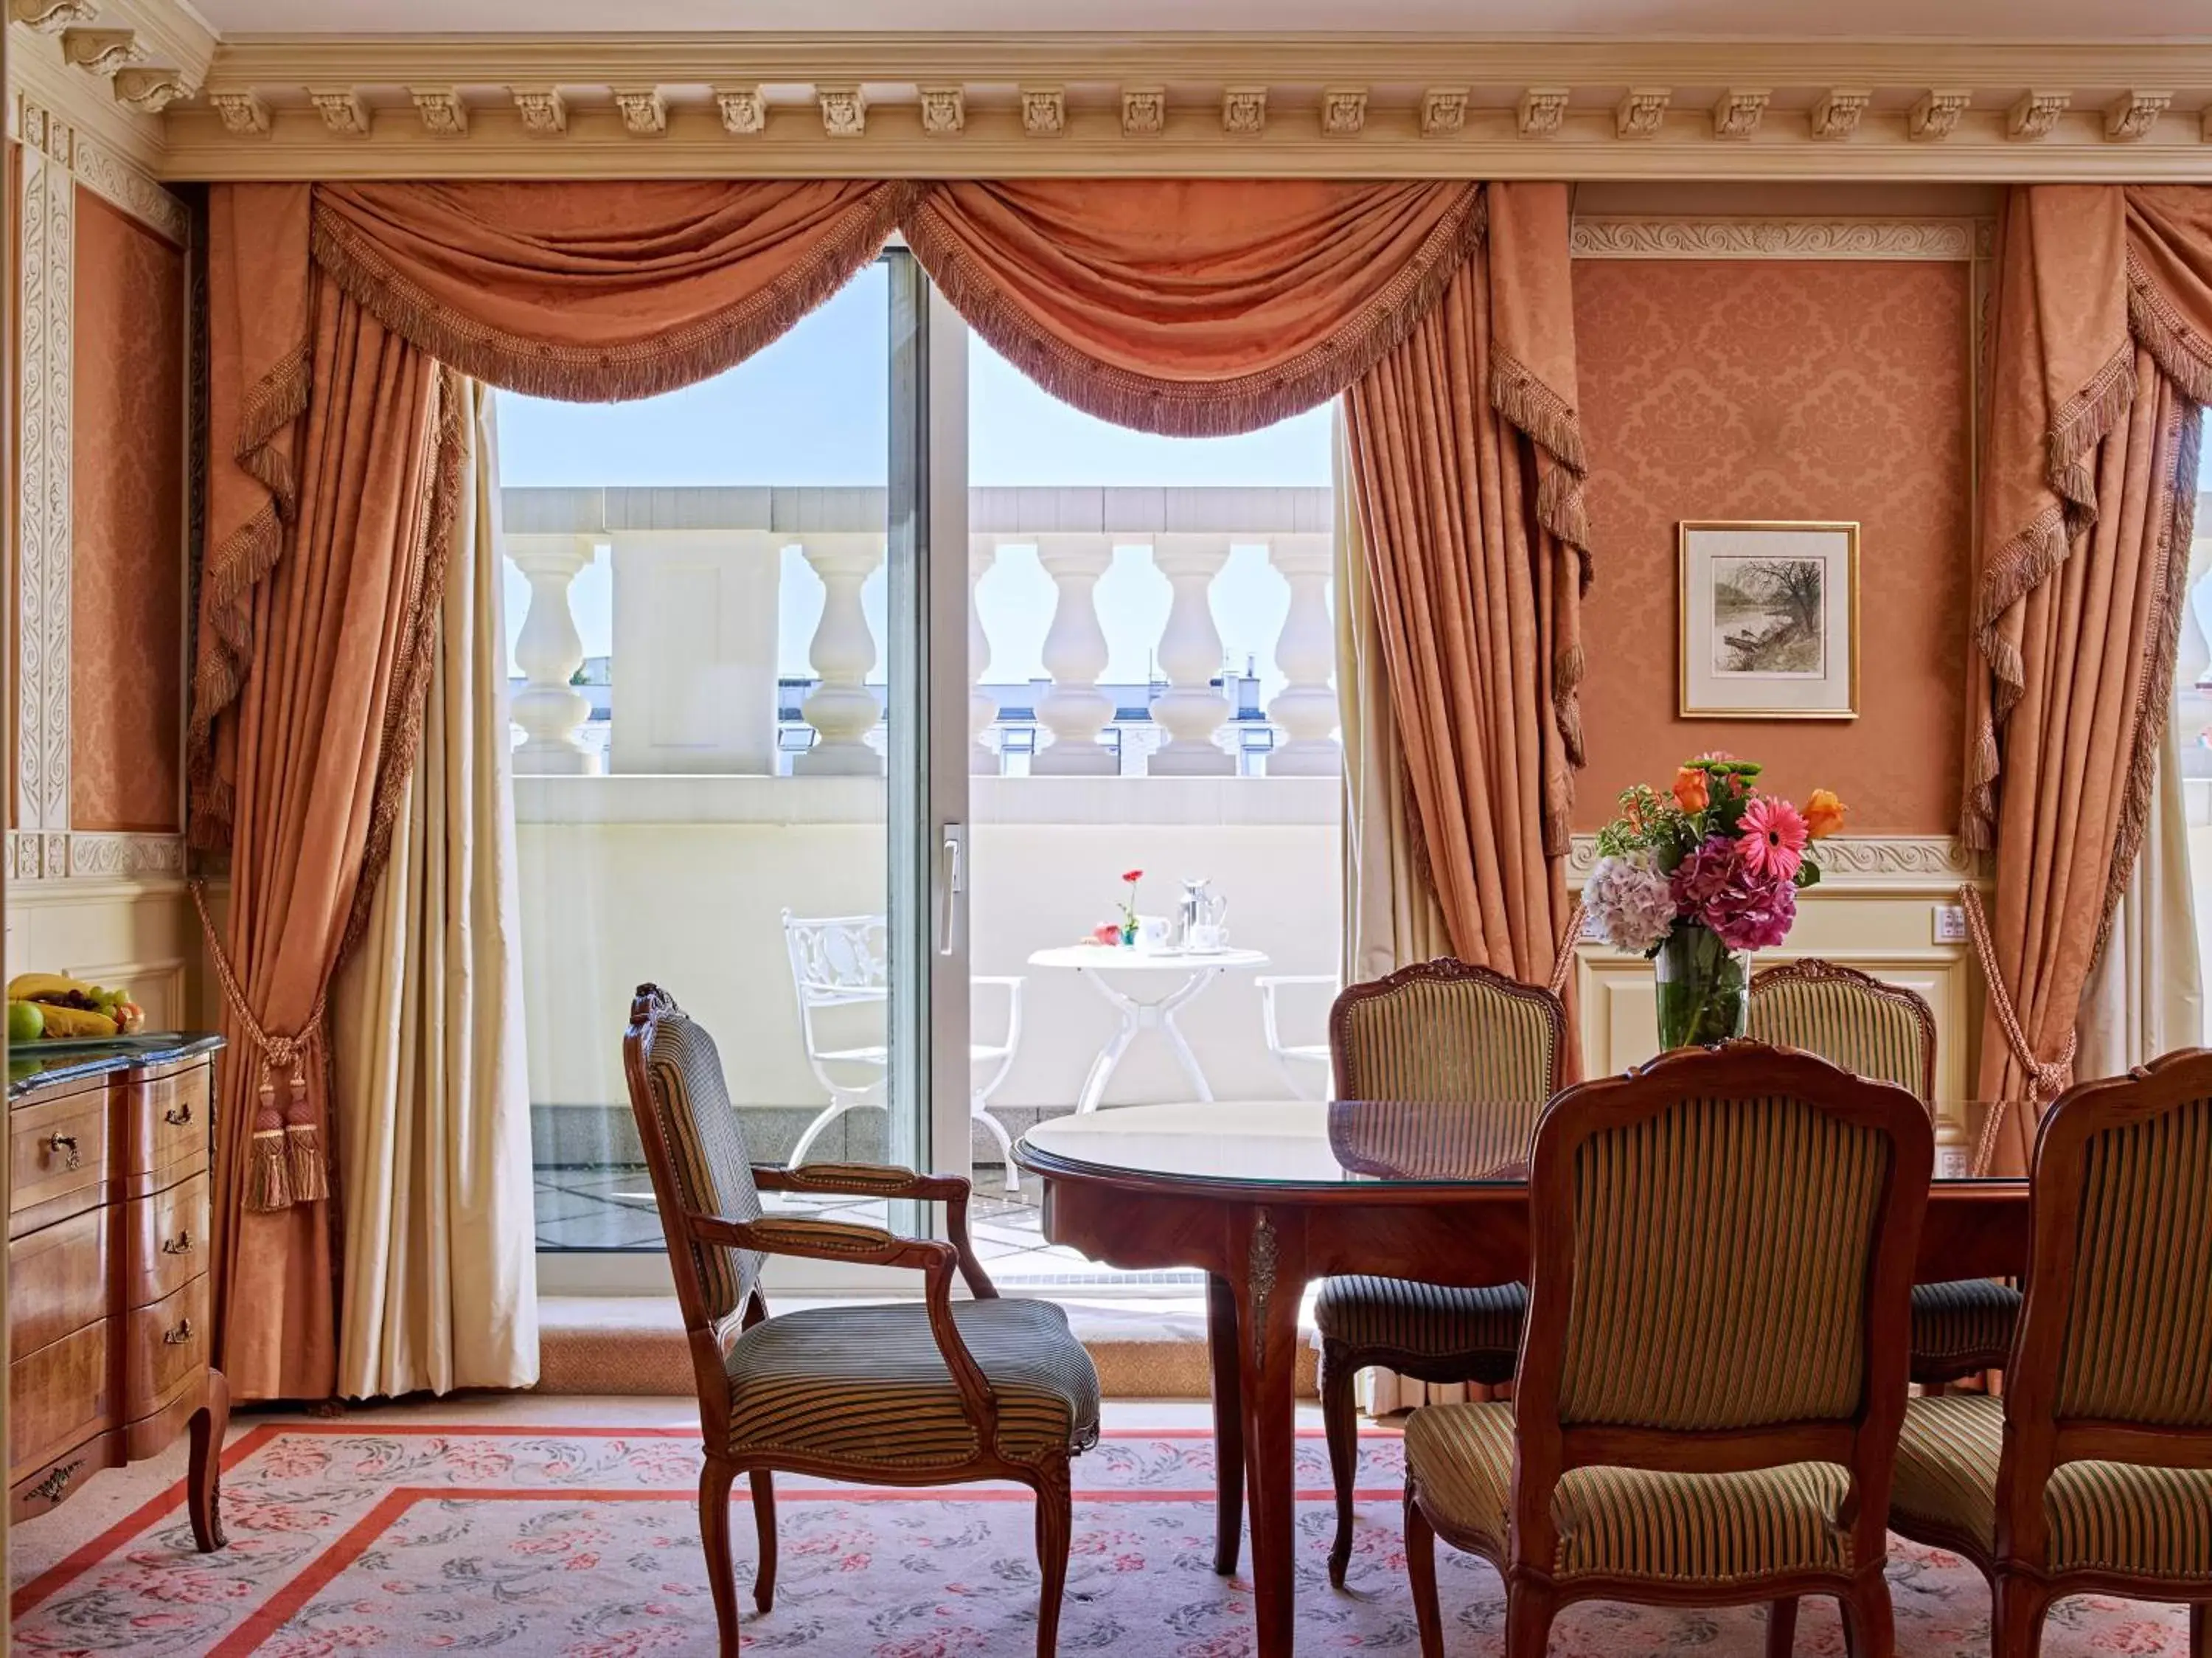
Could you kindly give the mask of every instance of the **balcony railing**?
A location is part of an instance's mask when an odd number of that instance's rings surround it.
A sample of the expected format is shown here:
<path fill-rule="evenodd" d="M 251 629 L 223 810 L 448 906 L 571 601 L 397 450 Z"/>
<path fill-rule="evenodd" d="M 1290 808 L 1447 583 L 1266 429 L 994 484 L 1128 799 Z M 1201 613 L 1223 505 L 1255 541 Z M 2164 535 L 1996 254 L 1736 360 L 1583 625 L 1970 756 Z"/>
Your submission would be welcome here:
<path fill-rule="evenodd" d="M 1332 564 L 1331 491 L 1322 488 L 984 488 L 969 491 L 969 760 L 977 775 L 1000 773 L 1009 749 L 1025 753 L 1036 776 L 1334 776 L 1340 768 L 1333 631 L 1326 595 Z M 506 489 L 502 502 L 507 551 L 532 590 L 515 655 L 525 678 L 514 699 L 520 774 L 716 772 L 772 776 L 782 769 L 776 631 L 784 549 L 795 546 L 823 586 L 823 607 L 807 651 L 812 677 L 799 707 L 802 752 L 782 756 L 793 776 L 880 776 L 880 698 L 869 680 L 880 656 L 862 604 L 862 589 L 885 560 L 885 493 L 878 488 Z M 1284 685 L 1265 705 L 1266 742 L 1223 741 L 1228 727 L 1243 725 L 1209 597 L 1233 546 L 1261 546 L 1289 591 L 1273 655 Z M 1006 546 L 1033 546 L 1056 596 L 1040 656 L 1048 677 L 1027 694 L 1014 741 L 989 741 L 1017 688 L 990 684 L 991 645 L 971 595 Z M 1144 549 L 1170 590 L 1166 619 L 1150 651 L 1160 680 L 1142 688 L 1102 686 L 1109 655 L 1095 594 L 1118 548 Z M 615 601 L 608 743 L 589 741 L 595 689 L 575 684 L 586 656 L 571 607 L 571 586 L 604 545 L 610 548 Z M 1154 740 L 1131 743 L 1128 692 L 1139 688 Z"/>

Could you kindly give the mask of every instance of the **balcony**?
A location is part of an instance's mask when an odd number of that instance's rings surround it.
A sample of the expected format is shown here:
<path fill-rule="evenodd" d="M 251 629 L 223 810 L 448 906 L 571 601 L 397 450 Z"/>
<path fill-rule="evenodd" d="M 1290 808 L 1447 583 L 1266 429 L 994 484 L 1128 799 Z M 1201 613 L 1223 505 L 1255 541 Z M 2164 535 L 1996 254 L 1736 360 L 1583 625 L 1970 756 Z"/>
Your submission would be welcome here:
<path fill-rule="evenodd" d="M 884 557 L 882 492 L 852 489 L 506 490 L 505 539 L 530 595 L 517 643 L 515 790 L 541 1249 L 658 1248 L 659 1238 L 629 1122 L 619 1053 L 623 1010 L 640 979 L 662 982 L 714 1030 L 757 1158 L 785 1156 L 829 1098 L 806 1058 L 781 917 L 878 914 L 886 902 L 879 614 L 872 599 Z M 971 962 L 975 975 L 1023 978 L 1021 1036 L 988 1106 L 1012 1133 L 1072 1108 L 1116 1015 L 1079 973 L 1030 967 L 1033 950 L 1079 942 L 1115 910 L 1122 870 L 1145 869 L 1139 910 L 1164 913 L 1182 876 L 1207 876 L 1227 898 L 1234 943 L 1266 953 L 1268 975 L 1330 977 L 1340 963 L 1340 784 L 1328 584 L 1330 497 L 1326 489 L 977 489 L 970 496 L 969 587 L 1027 577 L 1043 675 L 1034 681 L 991 674 L 993 605 L 970 608 Z M 1286 1100 L 1321 1088 L 1320 1069 L 1271 1052 L 1255 971 L 1225 972 L 1181 1014 L 1182 1029 L 1218 1098 Z M 981 1206 L 977 1228 L 999 1273 L 1084 1282 L 1088 1265 L 1043 1247 L 1024 1193 Z M 1141 1036 L 1114 1077 L 1105 1105 L 1190 1097 L 1191 1087 L 1164 1043 Z M 883 1156 L 884 1113 L 864 1109 L 839 1119 L 811 1156 Z M 1225 665 L 1216 592 L 1273 633 L 1266 660 Z M 1280 1043 L 1319 1043 L 1326 984 L 1282 990 Z M 587 569 L 611 612 L 608 660 L 589 666 L 574 603 Z M 1136 619 L 1152 674 L 1109 680 L 1109 619 L 1125 634 Z M 977 986 L 975 1040 L 994 1042 L 1005 1024 L 1003 991 Z M 1110 571 L 1121 593 L 1104 621 L 1097 590 Z M 997 1143 L 977 1130 L 978 1165 L 998 1162 Z M 806 672 L 778 672 L 803 639 Z"/>

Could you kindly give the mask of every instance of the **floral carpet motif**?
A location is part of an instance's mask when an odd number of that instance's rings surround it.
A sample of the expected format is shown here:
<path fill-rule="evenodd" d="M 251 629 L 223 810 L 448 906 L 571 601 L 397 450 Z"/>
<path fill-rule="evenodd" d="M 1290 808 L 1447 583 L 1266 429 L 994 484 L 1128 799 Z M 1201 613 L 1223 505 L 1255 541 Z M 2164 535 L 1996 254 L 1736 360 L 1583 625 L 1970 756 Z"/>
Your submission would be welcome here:
<path fill-rule="evenodd" d="M 695 1432 L 665 1429 L 354 1427 L 334 1422 L 262 1426 L 234 1441 L 226 1454 L 224 1509 L 230 1545 L 210 1557 L 192 1552 L 180 1487 L 149 1503 L 14 1594 L 15 1646 L 24 1653 L 339 1658 L 338 1655 L 483 1653 L 612 1658 L 712 1652 L 714 1635 L 693 1504 L 700 1457 Z M 750 1616 L 751 1519 L 741 1490 L 734 1520 L 747 1653 L 849 1658 L 1022 1658 L 1032 1647 L 1036 1580 L 1028 1493 L 995 1486 L 933 1492 L 868 1490 L 781 1478 L 778 1601 L 767 1617 Z M 1253 1649 L 1249 1578 L 1212 1572 L 1213 1448 L 1202 1432 L 1117 1430 L 1077 1464 L 1074 1542 L 1060 1650 L 1126 1658 L 1245 1658 Z M 1359 1527 L 1347 1594 L 1330 1590 L 1324 1570 L 1330 1527 L 1325 1451 L 1316 1436 L 1298 1442 L 1298 1649 L 1301 1654 L 1418 1653 L 1399 1531 L 1400 1442 L 1381 1432 L 1364 1440 Z M 1553 1658 L 1694 1652 L 1705 1658 L 1756 1658 L 1764 1615 L 1753 1609 L 1683 1613 L 1590 1604 L 1569 1610 L 1554 1635 Z M 1978 1575 L 1954 1557 L 1899 1542 L 1891 1565 L 1900 1655 L 1956 1658 L 1986 1653 L 1988 1598 Z M 2186 1623 L 2179 1610 L 2083 1597 L 2057 1607 L 2044 1649 L 2047 1658 L 2185 1654 Z M 1489 1567 L 1444 1551 L 1439 1573 L 1451 1652 L 1489 1655 L 1502 1649 L 1501 1588 Z M 1798 1653 L 1841 1655 L 1840 1629 L 1826 1604 L 1805 1608 Z"/>

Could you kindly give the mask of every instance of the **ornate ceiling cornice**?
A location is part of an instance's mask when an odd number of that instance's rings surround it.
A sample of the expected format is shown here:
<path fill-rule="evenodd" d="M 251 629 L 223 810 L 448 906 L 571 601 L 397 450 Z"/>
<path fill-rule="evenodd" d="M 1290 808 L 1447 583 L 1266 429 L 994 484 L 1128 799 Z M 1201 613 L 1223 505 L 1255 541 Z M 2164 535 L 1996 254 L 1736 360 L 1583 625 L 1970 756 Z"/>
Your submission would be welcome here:
<path fill-rule="evenodd" d="M 2212 41 L 2152 46 L 1541 41 L 1447 37 L 732 34 L 236 39 L 218 47 L 200 96 L 172 106 L 162 119 L 169 178 L 629 174 L 968 176 L 1035 174 L 1634 178 L 2203 179 L 2212 173 Z"/>

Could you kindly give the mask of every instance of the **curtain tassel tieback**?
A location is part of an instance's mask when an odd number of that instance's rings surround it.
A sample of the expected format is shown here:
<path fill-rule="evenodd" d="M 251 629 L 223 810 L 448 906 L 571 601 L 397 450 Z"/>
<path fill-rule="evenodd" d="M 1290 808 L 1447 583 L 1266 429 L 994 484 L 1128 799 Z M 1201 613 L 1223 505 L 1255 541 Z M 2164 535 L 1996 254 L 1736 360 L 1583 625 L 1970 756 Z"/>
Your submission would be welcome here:
<path fill-rule="evenodd" d="M 2029 1105 L 2037 1113 L 2074 1084 L 2079 1029 L 2069 1028 L 2063 1051 L 2053 1060 L 2040 1059 L 2027 1035 L 2008 990 L 2000 972 L 1986 912 L 1978 889 L 1969 882 L 1960 888 L 1960 899 L 1970 938 L 2007 1045 L 2027 1078 Z M 1977 1150 L 1974 1169 L 1978 1174 L 1987 1170 L 2011 1103 L 2001 1100 L 1993 1105 Z"/>
<path fill-rule="evenodd" d="M 1554 997 L 1562 997 L 1576 963 L 1577 946 L 1583 933 L 1586 912 L 1585 904 L 1579 898 L 1574 905 L 1566 925 L 1555 947 L 1555 958 L 1549 989 Z"/>
<path fill-rule="evenodd" d="M 195 880 L 190 889 L 228 1009 L 254 1050 L 252 1066 L 256 1107 L 245 1176 L 243 1202 L 248 1211 L 270 1212 L 328 1198 L 330 1192 L 326 1160 L 308 1086 L 308 1062 L 320 1044 L 327 990 L 319 994 L 307 1020 L 295 1034 L 273 1035 L 264 1030 L 248 1003 L 206 907 L 203 883 Z"/>

